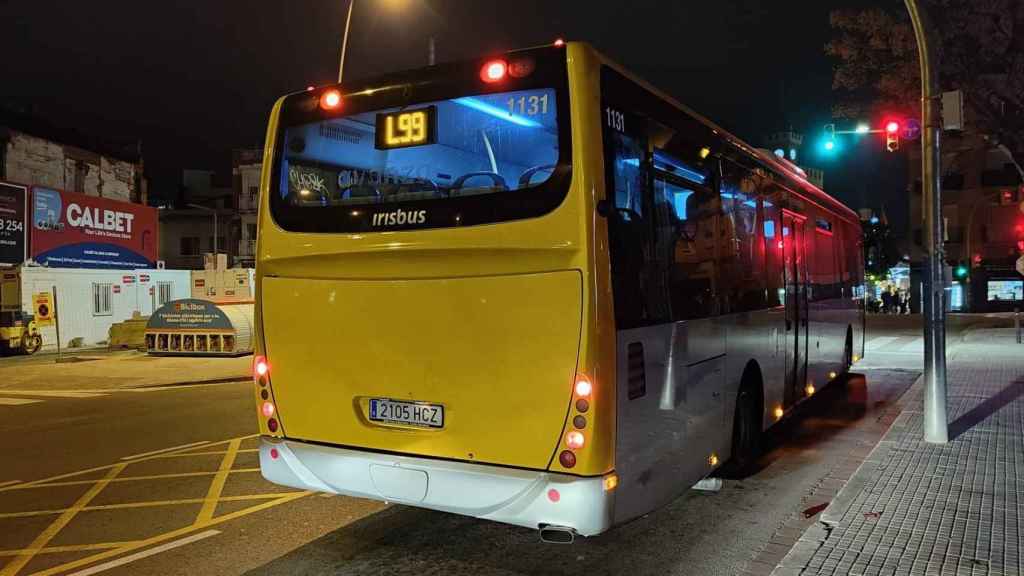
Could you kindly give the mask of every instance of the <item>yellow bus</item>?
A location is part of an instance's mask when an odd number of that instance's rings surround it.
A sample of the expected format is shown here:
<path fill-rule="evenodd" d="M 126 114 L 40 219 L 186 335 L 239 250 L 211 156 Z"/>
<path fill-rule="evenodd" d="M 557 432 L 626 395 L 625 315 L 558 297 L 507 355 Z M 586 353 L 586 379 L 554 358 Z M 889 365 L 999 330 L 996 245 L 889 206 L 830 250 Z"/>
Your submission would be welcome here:
<path fill-rule="evenodd" d="M 285 95 L 273 107 L 265 148 L 257 252 L 257 348 L 254 365 L 263 476 L 277 484 L 430 508 L 538 529 L 543 541 L 562 542 L 597 534 L 665 504 L 727 462 L 740 470 L 756 459 L 760 434 L 803 400 L 847 370 L 863 350 L 863 292 L 859 218 L 809 182 L 797 166 L 746 144 L 643 82 L 581 42 L 547 46 Z"/>

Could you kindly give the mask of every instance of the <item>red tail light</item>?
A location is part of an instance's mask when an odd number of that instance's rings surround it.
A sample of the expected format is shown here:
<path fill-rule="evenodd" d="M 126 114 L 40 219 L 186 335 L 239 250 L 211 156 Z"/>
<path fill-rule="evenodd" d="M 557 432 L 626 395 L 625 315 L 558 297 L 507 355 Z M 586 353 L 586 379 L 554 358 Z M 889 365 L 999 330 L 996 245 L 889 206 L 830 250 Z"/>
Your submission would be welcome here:
<path fill-rule="evenodd" d="M 320 98 L 320 107 L 326 110 L 332 110 L 338 108 L 341 104 L 342 100 L 340 92 L 337 90 L 331 89 L 323 93 Z"/>
<path fill-rule="evenodd" d="M 498 59 L 486 62 L 483 66 L 480 74 L 481 78 L 484 82 L 491 83 L 497 82 L 503 80 L 507 74 L 508 70 L 508 65 L 506 61 Z"/>

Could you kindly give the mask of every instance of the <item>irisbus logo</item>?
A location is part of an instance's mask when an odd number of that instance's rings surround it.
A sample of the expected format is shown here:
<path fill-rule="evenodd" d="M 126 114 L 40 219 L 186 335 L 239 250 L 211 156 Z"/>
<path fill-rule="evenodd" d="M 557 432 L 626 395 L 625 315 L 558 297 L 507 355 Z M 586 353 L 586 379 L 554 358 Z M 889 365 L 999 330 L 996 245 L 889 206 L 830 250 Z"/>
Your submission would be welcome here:
<path fill-rule="evenodd" d="M 413 224 L 422 224 L 426 222 L 426 210 L 408 211 L 399 209 L 388 212 L 382 212 L 374 214 L 371 222 L 373 226 L 387 226 Z"/>

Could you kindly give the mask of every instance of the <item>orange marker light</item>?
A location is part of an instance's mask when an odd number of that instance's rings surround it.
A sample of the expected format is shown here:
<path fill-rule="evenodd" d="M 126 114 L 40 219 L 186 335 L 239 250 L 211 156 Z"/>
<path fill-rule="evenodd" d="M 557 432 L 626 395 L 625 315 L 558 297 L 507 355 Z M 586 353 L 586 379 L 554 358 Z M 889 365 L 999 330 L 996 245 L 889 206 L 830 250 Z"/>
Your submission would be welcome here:
<path fill-rule="evenodd" d="M 491 83 L 504 79 L 508 71 L 508 64 L 503 60 L 493 60 L 484 64 L 483 68 L 481 70 L 481 78 L 484 82 Z"/>
<path fill-rule="evenodd" d="M 780 406 L 778 406 L 774 409 L 773 414 L 776 420 L 778 420 L 782 418 L 784 414 L 784 409 Z"/>
<path fill-rule="evenodd" d="M 608 476 L 603 479 L 603 487 L 604 491 L 610 491 L 615 489 L 618 485 L 618 479 L 617 475 L 613 474 Z"/>
<path fill-rule="evenodd" d="M 582 448 L 585 442 L 584 435 L 577 431 L 570 431 L 566 436 L 566 445 L 571 449 L 578 449 Z"/>
<path fill-rule="evenodd" d="M 342 101 L 340 92 L 332 89 L 323 93 L 320 98 L 320 107 L 326 110 L 332 110 L 338 108 Z"/>

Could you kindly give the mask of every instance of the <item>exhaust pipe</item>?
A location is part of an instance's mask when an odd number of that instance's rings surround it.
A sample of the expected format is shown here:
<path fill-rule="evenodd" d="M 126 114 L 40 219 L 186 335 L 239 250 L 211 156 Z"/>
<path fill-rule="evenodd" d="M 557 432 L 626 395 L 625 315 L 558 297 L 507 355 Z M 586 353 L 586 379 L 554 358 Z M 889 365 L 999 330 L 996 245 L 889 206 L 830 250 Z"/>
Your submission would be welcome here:
<path fill-rule="evenodd" d="M 539 528 L 540 541 L 551 544 L 569 544 L 573 543 L 576 533 L 573 528 L 562 526 L 546 525 Z"/>

